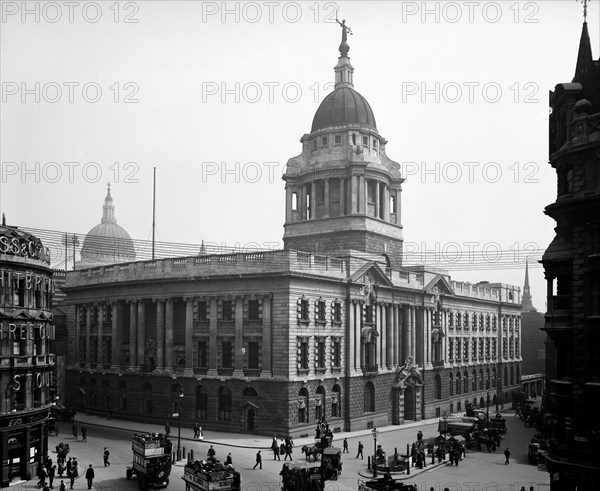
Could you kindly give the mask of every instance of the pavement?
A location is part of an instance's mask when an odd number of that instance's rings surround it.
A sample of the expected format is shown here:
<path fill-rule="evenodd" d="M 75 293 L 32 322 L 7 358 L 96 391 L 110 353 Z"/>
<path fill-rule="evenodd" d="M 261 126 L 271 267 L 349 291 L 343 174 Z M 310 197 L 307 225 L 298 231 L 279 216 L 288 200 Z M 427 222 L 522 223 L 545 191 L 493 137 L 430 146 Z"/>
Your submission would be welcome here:
<path fill-rule="evenodd" d="M 104 417 L 87 413 L 78 412 L 75 417 L 75 422 L 79 427 L 83 425 L 100 428 L 116 428 L 134 433 L 164 433 L 164 426 L 157 424 L 114 419 L 108 420 Z M 202 443 L 241 448 L 270 450 L 272 438 L 268 436 L 223 432 L 206 430 Z M 409 474 L 391 472 L 392 478 L 399 480 L 412 480 L 416 475 L 448 465 L 446 460 L 440 463 L 428 463 L 426 467 L 420 469 L 412 467 Z M 408 422 L 400 426 L 394 425 L 378 428 L 379 434 L 396 431 L 400 428 L 405 429 L 416 428 L 432 424 L 437 424 L 442 418 L 434 418 L 413 422 Z M 357 431 L 335 433 L 335 439 L 338 443 L 345 438 L 351 439 L 363 437 L 372 439 L 372 430 L 366 429 Z M 181 441 L 199 442 L 193 436 L 193 429 L 181 426 Z M 304 445 L 314 444 L 314 437 L 294 438 L 294 445 L 298 448 Z M 366 470 L 357 474 L 365 479 L 372 479 L 372 471 Z M 170 438 L 178 438 L 178 426 L 172 424 Z M 462 412 L 450 416 L 464 416 Z"/>

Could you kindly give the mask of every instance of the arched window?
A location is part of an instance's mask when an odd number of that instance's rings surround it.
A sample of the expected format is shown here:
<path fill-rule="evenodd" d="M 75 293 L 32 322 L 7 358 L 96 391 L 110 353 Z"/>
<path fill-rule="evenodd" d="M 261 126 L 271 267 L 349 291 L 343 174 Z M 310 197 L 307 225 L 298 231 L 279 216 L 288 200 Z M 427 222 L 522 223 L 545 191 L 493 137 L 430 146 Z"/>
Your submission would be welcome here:
<path fill-rule="evenodd" d="M 476 369 L 473 369 L 472 376 L 472 390 L 475 391 L 477 390 L 477 373 Z"/>
<path fill-rule="evenodd" d="M 480 379 L 479 380 L 479 389 L 482 390 L 483 390 L 484 386 L 484 374 L 483 369 L 480 369 L 479 374 Z"/>
<path fill-rule="evenodd" d="M 298 397 L 298 423 L 308 423 L 308 401 L 309 395 L 307 389 L 303 387 L 299 390 Z"/>
<path fill-rule="evenodd" d="M 143 386 L 143 403 L 142 409 L 143 413 L 148 414 L 152 414 L 152 387 L 150 383 L 146 382 Z"/>
<path fill-rule="evenodd" d="M 375 390 L 374 386 L 372 382 L 366 382 L 364 389 L 364 412 L 375 412 Z"/>
<path fill-rule="evenodd" d="M 340 386 L 336 384 L 332 388 L 331 411 L 331 418 L 341 417 L 341 409 L 340 411 L 341 403 L 341 390 Z"/>
<path fill-rule="evenodd" d="M 460 395 L 461 393 L 462 382 L 461 378 L 461 374 L 459 371 L 456 375 L 456 395 Z"/>
<path fill-rule="evenodd" d="M 504 369 L 504 386 L 510 385 L 508 383 L 508 368 L 505 364 Z"/>
<path fill-rule="evenodd" d="M 434 380 L 434 398 L 437 399 L 441 399 L 442 397 L 442 389 L 441 376 L 438 374 L 436 374 Z"/>
<path fill-rule="evenodd" d="M 516 368 L 516 380 L 515 382 L 517 385 L 520 384 L 520 367 L 518 365 L 514 368 Z"/>
<path fill-rule="evenodd" d="M 118 388 L 118 410 L 122 412 L 126 412 L 127 410 L 127 387 L 125 382 L 123 381 L 119 381 Z"/>
<path fill-rule="evenodd" d="M 231 391 L 225 387 L 221 387 L 219 390 L 219 398 L 218 402 L 219 406 L 219 421 L 231 421 L 231 412 L 232 400 Z"/>
<path fill-rule="evenodd" d="M 449 395 L 452 396 L 454 395 L 454 382 L 453 373 L 449 373 Z"/>
<path fill-rule="evenodd" d="M 246 397 L 257 397 L 257 393 L 256 390 L 251 387 L 246 387 L 248 388 L 244 389 L 243 396 Z"/>
<path fill-rule="evenodd" d="M 463 385 L 463 391 L 464 393 L 468 393 L 469 391 L 469 385 L 468 372 L 466 371 L 464 372 Z"/>
<path fill-rule="evenodd" d="M 325 417 L 325 390 L 323 386 L 319 386 L 316 391 L 315 406 L 315 418 L 317 421 Z"/>
<path fill-rule="evenodd" d="M 486 368 L 486 389 L 490 389 L 490 378 L 491 380 L 490 374 L 490 370 L 489 368 L 490 367 Z"/>
<path fill-rule="evenodd" d="M 207 418 L 208 395 L 205 388 L 201 385 L 196 387 L 196 418 L 202 420 L 206 420 Z"/>
<path fill-rule="evenodd" d="M 514 366 L 511 366 L 510 369 L 510 385 L 514 385 Z"/>
<path fill-rule="evenodd" d="M 492 387 L 496 387 L 497 385 L 497 374 L 495 366 L 492 370 L 492 377 L 491 384 L 492 382 Z"/>

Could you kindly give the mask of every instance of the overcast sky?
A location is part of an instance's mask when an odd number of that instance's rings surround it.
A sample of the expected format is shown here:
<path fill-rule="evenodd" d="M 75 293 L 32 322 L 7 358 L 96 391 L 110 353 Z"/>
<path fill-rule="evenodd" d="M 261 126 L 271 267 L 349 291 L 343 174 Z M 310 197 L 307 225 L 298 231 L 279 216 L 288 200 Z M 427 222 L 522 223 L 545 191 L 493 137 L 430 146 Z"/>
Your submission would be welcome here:
<path fill-rule="evenodd" d="M 157 167 L 157 240 L 195 245 L 202 242 L 242 246 L 282 247 L 284 212 L 284 184 L 281 178 L 287 160 L 301 152 L 300 137 L 309 131 L 318 104 L 332 88 L 342 31 L 335 21 L 336 13 L 354 31 L 349 40 L 355 87 L 371 104 L 380 134 L 388 140 L 387 155 L 402 165 L 405 178 L 402 200 L 405 246 L 413 261 L 435 257 L 440 267 L 450 258 L 452 279 L 523 284 L 525 258 L 529 257 L 534 306 L 545 309 L 545 283 L 538 259 L 553 237 L 554 222 L 542 212 L 556 197 L 556 175 L 548 163 L 548 92 L 558 83 L 572 81 L 583 19 L 583 6 L 574 0 L 535 2 L 365 2 L 197 2 L 193 1 L 91 2 L 2 2 L 1 63 L 2 91 L 0 204 L 9 224 L 36 229 L 84 234 L 100 221 L 107 182 L 111 182 L 118 223 L 136 240 L 150 240 L 152 220 L 152 168 Z M 587 6 L 594 58 L 599 58 L 599 1 Z M 55 264 L 65 263 L 55 242 Z"/>

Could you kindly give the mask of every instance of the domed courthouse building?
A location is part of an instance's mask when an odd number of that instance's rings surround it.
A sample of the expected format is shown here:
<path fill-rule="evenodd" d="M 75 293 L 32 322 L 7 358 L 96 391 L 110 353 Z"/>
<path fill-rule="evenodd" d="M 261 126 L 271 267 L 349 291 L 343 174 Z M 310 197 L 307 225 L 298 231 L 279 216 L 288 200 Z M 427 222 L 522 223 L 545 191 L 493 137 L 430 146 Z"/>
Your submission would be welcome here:
<path fill-rule="evenodd" d="M 400 166 L 386 155 L 386 140 L 380 135 L 368 101 L 354 89 L 353 74 L 344 33 L 335 74 L 335 90 L 326 97 L 314 116 L 311 132 L 301 137 L 302 153 L 289 160 L 284 180 L 286 188 L 284 250 L 195 256 L 95 266 L 68 272 L 66 291 L 70 308 L 67 401 L 85 411 L 163 424 L 177 411 L 185 425 L 197 421 L 206 429 L 300 436 L 313 432 L 315 421 L 324 415 L 334 431 L 349 431 L 422 419 L 464 410 L 467 402 L 483 405 L 508 402 L 520 384 L 520 289 L 500 283 L 471 284 L 453 281 L 446 273 L 402 266 L 403 243 Z"/>

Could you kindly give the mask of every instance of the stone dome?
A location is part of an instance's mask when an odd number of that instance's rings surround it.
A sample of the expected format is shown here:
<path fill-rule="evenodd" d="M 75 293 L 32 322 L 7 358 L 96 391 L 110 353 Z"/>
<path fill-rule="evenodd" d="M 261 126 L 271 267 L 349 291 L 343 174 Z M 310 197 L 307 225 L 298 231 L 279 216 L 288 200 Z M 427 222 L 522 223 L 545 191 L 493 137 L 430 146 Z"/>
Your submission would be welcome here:
<path fill-rule="evenodd" d="M 100 223 L 91 229 L 85 237 L 81 251 L 81 259 L 83 263 L 96 264 L 106 264 L 133 261 L 136 257 L 133 241 L 127 231 L 116 223 L 113 200 L 110 191 L 110 184 L 107 193 L 103 207 L 103 216 Z"/>
<path fill-rule="evenodd" d="M 325 97 L 317 110 L 313 119 L 311 132 L 333 126 L 339 126 L 349 124 L 359 124 L 369 129 L 377 130 L 374 114 L 368 102 L 362 95 L 352 88 L 347 86 L 343 86 L 337 88 Z"/>

